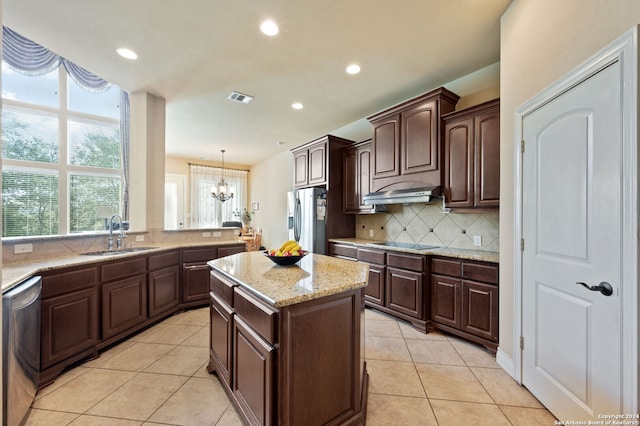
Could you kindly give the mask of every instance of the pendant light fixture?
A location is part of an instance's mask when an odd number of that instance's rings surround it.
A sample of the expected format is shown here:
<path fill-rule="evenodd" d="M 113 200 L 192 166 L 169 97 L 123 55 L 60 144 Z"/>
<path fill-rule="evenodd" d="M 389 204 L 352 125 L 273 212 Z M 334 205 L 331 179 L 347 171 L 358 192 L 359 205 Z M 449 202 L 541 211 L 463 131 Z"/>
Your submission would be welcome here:
<path fill-rule="evenodd" d="M 222 202 L 224 202 L 234 197 L 234 193 L 230 192 L 228 184 L 224 180 L 224 156 L 225 150 L 221 150 L 222 156 L 222 173 L 221 181 L 217 185 L 212 188 L 212 197 Z"/>

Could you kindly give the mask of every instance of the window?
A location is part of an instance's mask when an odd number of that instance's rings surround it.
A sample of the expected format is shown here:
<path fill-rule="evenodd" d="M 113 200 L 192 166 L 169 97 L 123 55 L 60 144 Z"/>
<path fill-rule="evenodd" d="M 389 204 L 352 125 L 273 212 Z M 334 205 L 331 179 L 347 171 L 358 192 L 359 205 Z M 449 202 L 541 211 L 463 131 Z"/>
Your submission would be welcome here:
<path fill-rule="evenodd" d="M 190 165 L 191 212 L 191 228 L 203 228 L 220 227 L 224 221 L 242 221 L 241 213 L 246 209 L 247 195 L 247 171 L 242 170 L 224 169 L 224 180 L 228 183 L 230 190 L 235 196 L 223 203 L 211 197 L 212 189 L 222 178 L 222 168 L 194 165 Z"/>
<path fill-rule="evenodd" d="M 34 77 L 19 75 L 2 62 L 3 89 L 2 124 L 3 181 L 2 186 L 3 208 L 3 237 L 54 235 L 105 230 L 104 217 L 96 217 L 99 207 L 106 207 L 116 213 L 121 211 L 122 161 L 120 134 L 120 89 L 114 86 L 101 93 L 88 92 L 74 82 L 62 66 L 42 76 Z"/>

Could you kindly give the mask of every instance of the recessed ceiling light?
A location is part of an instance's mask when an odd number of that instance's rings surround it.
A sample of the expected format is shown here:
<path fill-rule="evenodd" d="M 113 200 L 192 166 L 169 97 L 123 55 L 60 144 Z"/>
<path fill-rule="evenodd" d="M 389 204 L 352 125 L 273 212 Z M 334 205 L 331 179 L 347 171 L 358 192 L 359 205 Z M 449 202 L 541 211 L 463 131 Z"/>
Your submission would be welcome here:
<path fill-rule="evenodd" d="M 265 20 L 260 26 L 261 31 L 266 35 L 269 36 L 274 36 L 278 34 L 279 33 L 279 29 L 276 23 L 270 20 Z"/>
<path fill-rule="evenodd" d="M 134 60 L 138 58 L 138 55 L 133 51 L 127 48 L 117 48 L 117 53 L 124 58 Z"/>
<path fill-rule="evenodd" d="M 299 102 L 296 102 L 291 105 L 292 107 L 293 108 L 297 110 L 303 109 L 303 104 Z"/>
<path fill-rule="evenodd" d="M 357 74 L 361 71 L 361 67 L 359 65 L 355 64 L 350 64 L 346 69 L 346 71 L 347 73 L 352 75 Z"/>
<path fill-rule="evenodd" d="M 277 147 L 278 146 L 281 146 L 285 144 L 287 142 L 281 141 L 280 141 L 276 142 Z"/>

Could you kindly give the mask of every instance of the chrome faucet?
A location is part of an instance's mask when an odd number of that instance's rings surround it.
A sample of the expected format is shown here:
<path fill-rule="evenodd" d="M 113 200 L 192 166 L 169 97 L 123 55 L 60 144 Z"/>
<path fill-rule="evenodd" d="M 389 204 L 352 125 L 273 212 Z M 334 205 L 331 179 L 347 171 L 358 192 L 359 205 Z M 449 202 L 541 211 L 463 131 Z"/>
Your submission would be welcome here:
<path fill-rule="evenodd" d="M 113 250 L 113 233 L 114 219 L 118 219 L 117 220 L 119 224 L 120 235 L 117 236 L 116 245 L 116 249 L 118 250 L 122 248 L 122 240 L 127 237 L 124 232 L 124 228 L 122 218 L 120 215 L 114 215 L 110 217 L 109 227 L 108 250 L 111 251 Z"/>

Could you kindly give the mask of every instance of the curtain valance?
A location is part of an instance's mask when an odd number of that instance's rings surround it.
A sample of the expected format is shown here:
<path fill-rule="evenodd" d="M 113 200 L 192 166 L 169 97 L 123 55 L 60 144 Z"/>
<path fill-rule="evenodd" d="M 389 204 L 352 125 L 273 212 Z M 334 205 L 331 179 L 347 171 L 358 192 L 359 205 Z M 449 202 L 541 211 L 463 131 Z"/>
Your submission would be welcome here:
<path fill-rule="evenodd" d="M 71 62 L 38 44 L 19 34 L 7 27 L 3 25 L 3 59 L 13 70 L 23 75 L 32 76 L 42 76 L 56 69 L 62 64 L 75 83 L 86 90 L 95 93 L 100 93 L 109 89 L 111 84 L 83 68 Z"/>

